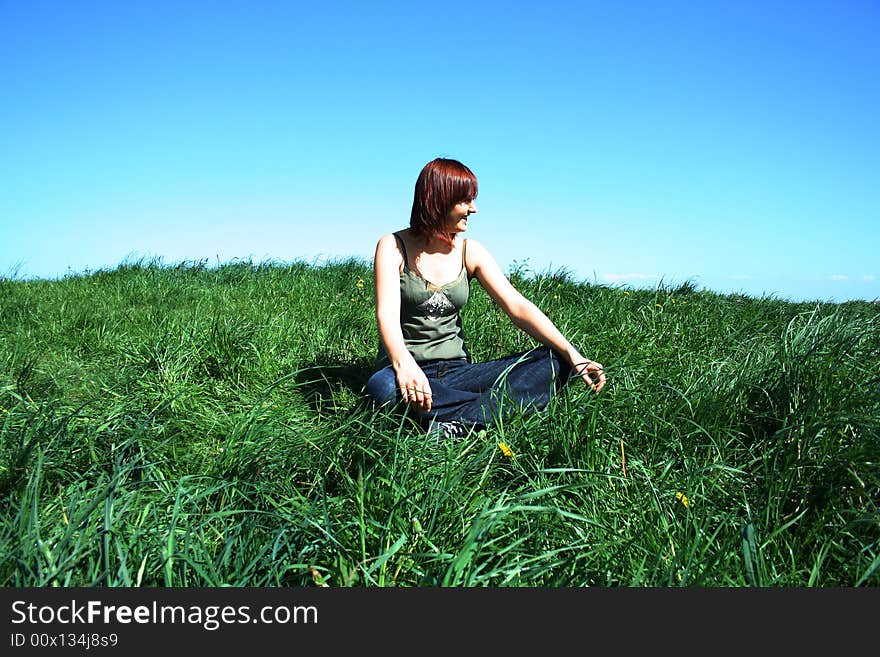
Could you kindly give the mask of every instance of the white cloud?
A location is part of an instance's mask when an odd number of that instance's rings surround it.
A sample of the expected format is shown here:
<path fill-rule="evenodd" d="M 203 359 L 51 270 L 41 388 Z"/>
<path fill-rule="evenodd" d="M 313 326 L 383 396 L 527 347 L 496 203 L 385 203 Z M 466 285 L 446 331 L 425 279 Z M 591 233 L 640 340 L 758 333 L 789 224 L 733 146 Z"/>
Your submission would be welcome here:
<path fill-rule="evenodd" d="M 829 276 L 830 280 L 848 280 L 849 276 L 848 275 L 840 274 L 836 274 Z"/>
<path fill-rule="evenodd" d="M 641 280 L 655 280 L 659 278 L 659 276 L 654 274 L 634 273 L 618 274 L 603 274 L 601 278 L 611 283 L 618 283 L 626 281 Z"/>
<path fill-rule="evenodd" d="M 866 282 L 872 282 L 877 280 L 877 276 L 873 274 L 868 274 L 863 276 L 863 280 Z"/>

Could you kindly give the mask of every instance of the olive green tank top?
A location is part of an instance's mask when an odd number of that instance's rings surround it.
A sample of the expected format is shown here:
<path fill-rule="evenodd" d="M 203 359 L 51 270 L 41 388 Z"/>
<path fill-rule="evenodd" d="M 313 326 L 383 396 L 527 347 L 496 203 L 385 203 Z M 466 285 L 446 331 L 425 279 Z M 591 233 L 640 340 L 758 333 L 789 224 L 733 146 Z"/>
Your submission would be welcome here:
<path fill-rule="evenodd" d="M 404 340 L 407 348 L 417 362 L 441 359 L 470 358 L 464 342 L 460 311 L 469 298 L 469 280 L 465 264 L 466 238 L 462 245 L 462 266 L 458 277 L 445 285 L 437 286 L 423 278 L 409 267 L 406 249 L 402 237 L 394 233 L 403 255 L 404 264 L 400 279 L 401 304 L 400 311 L 400 321 Z M 376 364 L 379 369 L 391 363 L 380 337 Z"/>

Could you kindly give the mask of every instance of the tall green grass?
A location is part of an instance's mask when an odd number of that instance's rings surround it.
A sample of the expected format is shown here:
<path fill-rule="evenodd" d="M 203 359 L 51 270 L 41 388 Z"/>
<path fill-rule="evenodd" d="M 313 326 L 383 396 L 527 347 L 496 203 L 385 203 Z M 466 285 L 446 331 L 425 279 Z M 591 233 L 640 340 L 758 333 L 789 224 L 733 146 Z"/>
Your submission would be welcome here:
<path fill-rule="evenodd" d="M 564 271 L 535 274 L 517 267 L 510 277 L 587 355 L 604 363 L 610 381 L 600 396 L 573 385 L 539 415 L 517 416 L 462 443 L 436 445 L 407 417 L 371 410 L 361 395 L 377 349 L 370 267 L 357 259 L 324 264 L 235 262 L 212 269 L 193 261 L 167 266 L 145 260 L 53 281 L 0 279 L 0 584 L 7 586 L 597 586 L 876 586 L 880 581 L 880 308 L 876 302 L 800 303 L 700 291 L 690 284 L 634 290 L 576 282 Z M 474 358 L 488 359 L 533 345 L 474 283 L 463 321 Z"/>

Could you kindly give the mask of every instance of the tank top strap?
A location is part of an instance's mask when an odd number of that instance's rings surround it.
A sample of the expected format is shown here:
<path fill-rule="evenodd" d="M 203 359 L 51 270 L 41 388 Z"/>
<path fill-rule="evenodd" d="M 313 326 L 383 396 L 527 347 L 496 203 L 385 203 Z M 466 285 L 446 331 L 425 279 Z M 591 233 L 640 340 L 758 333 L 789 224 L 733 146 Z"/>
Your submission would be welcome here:
<path fill-rule="evenodd" d="M 408 257 L 406 249 L 405 244 L 401 236 L 397 232 L 393 233 L 393 234 L 398 244 L 403 256 L 404 262 L 404 271 L 409 270 L 408 261 Z"/>
<path fill-rule="evenodd" d="M 462 267 L 467 273 L 466 258 L 467 238 L 463 238 L 462 247 Z M 470 278 L 470 273 L 468 272 L 466 277 Z"/>

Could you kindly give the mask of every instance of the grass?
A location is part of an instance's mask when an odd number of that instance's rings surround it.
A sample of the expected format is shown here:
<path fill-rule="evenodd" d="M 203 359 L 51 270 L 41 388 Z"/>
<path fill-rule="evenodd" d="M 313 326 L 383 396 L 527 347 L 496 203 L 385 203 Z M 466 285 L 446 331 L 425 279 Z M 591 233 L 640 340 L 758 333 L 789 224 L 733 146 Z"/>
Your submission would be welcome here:
<path fill-rule="evenodd" d="M 52 281 L 0 279 L 0 581 L 3 586 L 239 586 L 840 587 L 868 587 L 880 584 L 880 306 L 875 302 L 801 303 L 700 291 L 690 284 L 634 290 L 575 282 L 565 271 L 534 274 L 517 267 L 509 276 L 585 353 L 603 363 L 610 381 L 600 396 L 577 384 L 555 399 L 543 414 L 513 417 L 491 431 L 454 445 L 435 445 L 406 417 L 372 411 L 361 396 L 377 347 L 369 263 L 348 259 L 324 265 L 236 262 L 209 269 L 202 263 L 161 264 L 141 261 Z M 475 284 L 463 319 L 471 352 L 481 361 L 533 345 Z"/>

